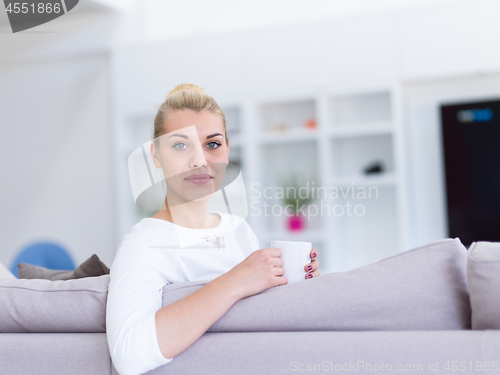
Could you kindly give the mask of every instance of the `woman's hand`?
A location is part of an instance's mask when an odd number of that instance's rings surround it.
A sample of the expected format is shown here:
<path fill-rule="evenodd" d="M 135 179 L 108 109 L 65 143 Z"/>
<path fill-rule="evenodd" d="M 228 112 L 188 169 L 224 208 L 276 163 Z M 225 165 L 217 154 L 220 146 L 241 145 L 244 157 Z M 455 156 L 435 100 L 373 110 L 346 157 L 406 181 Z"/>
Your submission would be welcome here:
<path fill-rule="evenodd" d="M 310 263 L 305 266 L 305 271 L 307 272 L 305 276 L 306 280 L 307 279 L 314 277 L 319 277 L 320 274 L 318 270 L 317 270 L 319 266 L 319 261 L 315 259 L 318 255 L 318 251 L 317 250 L 313 248 L 311 251 L 310 256 L 312 260 Z"/>
<path fill-rule="evenodd" d="M 280 257 L 282 254 L 282 250 L 275 247 L 267 247 L 269 248 L 260 249 L 253 252 L 247 258 L 227 272 L 224 276 L 230 279 L 231 285 L 235 285 L 239 299 L 257 294 L 265 290 L 276 286 L 288 284 L 288 279 L 283 276 L 285 272 L 283 268 L 284 262 Z"/>

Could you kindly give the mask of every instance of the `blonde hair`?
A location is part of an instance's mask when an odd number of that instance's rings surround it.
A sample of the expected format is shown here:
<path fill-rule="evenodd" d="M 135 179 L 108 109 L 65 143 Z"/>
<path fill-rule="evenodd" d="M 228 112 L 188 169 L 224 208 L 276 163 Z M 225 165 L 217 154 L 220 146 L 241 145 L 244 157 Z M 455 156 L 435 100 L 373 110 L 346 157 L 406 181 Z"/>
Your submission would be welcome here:
<path fill-rule="evenodd" d="M 170 91 L 165 100 L 160 106 L 154 120 L 153 139 L 155 146 L 158 146 L 158 137 L 167 133 L 166 128 L 166 120 L 168 115 L 173 112 L 180 110 L 189 109 L 197 113 L 204 111 L 208 111 L 219 115 L 222 119 L 225 134 L 226 144 L 229 145 L 229 140 L 227 135 L 226 120 L 224 113 L 215 100 L 215 99 L 206 93 L 203 88 L 202 88 L 193 84 L 184 83 L 177 86 L 172 90 Z"/>

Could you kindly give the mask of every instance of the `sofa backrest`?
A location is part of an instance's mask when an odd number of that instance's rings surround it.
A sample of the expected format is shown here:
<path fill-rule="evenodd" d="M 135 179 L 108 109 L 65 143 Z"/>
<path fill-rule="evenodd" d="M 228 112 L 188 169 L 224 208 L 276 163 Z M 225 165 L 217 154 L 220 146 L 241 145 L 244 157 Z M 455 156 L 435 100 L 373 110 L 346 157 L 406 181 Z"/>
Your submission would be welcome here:
<path fill-rule="evenodd" d="M 208 332 L 304 331 L 328 331 L 332 330 L 353 331 L 388 330 L 458 330 L 471 328 L 471 306 L 466 271 L 467 251 L 458 238 L 440 240 L 414 248 L 351 271 L 325 274 L 320 277 L 268 289 L 256 295 L 242 299 L 235 303 L 228 312 L 211 327 Z M 10 279 L 0 280 L 0 332 L 105 332 L 107 291 L 110 275 L 55 281 L 39 279 Z M 163 289 L 163 306 L 176 302 L 204 286 L 209 280 L 166 285 Z"/>

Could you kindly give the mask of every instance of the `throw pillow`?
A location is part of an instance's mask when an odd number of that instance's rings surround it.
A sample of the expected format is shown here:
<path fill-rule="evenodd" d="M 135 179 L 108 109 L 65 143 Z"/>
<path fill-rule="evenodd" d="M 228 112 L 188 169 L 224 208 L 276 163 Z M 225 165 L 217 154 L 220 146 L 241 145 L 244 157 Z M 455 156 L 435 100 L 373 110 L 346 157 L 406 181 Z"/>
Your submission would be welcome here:
<path fill-rule="evenodd" d="M 471 321 L 473 330 L 485 330 L 489 329 L 500 330 L 500 242 L 493 242 L 479 241 L 471 244 L 468 251 L 467 274 L 468 282 L 470 290 L 470 298 L 472 310 L 472 316 Z"/>
<path fill-rule="evenodd" d="M 74 270 L 54 270 L 39 266 L 23 263 L 18 263 L 18 273 L 20 279 L 36 279 L 59 280 L 66 280 L 105 275 L 110 273 L 110 269 L 102 262 L 96 254 L 94 254 Z"/>
<path fill-rule="evenodd" d="M 105 318 L 107 295 L 110 275 L 103 275 L 98 277 L 92 277 L 69 280 L 60 280 L 54 281 L 39 279 L 8 279 L 0 280 L 0 333 L 22 333 L 29 332 L 33 333 L 60 332 L 64 333 L 81 332 L 106 332 Z"/>

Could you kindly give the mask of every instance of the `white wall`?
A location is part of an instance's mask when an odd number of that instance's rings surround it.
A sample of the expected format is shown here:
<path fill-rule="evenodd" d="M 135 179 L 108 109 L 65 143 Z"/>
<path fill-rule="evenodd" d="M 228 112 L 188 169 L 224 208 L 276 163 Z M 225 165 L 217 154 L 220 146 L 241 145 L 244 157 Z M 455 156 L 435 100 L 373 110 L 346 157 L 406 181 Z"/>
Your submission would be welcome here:
<path fill-rule="evenodd" d="M 306 21 L 332 20 L 340 17 L 381 13 L 405 9 L 412 11 L 430 5 L 444 4 L 449 5 L 464 2 L 464 0 L 345 0 L 269 0 L 262 1 L 256 0 L 213 0 L 209 1 L 201 0 L 180 1 L 176 2 L 160 0 L 139 0 L 143 8 L 142 14 L 144 37 L 150 40 L 170 39 L 190 35 L 204 35 L 218 33 L 231 33 L 238 30 L 253 29 L 269 26 L 278 26 Z"/>
<path fill-rule="evenodd" d="M 397 59 L 396 63 L 397 73 L 402 79 L 439 79 L 461 75 L 494 72 L 500 70 L 500 49 L 496 47 L 500 36 L 500 24 L 497 19 L 500 12 L 500 2 L 495 0 L 478 0 L 450 5 L 442 4 L 435 7 L 418 10 L 400 12 L 396 18 L 396 37 Z"/>
<path fill-rule="evenodd" d="M 251 30 L 240 30 L 224 33 L 185 37 L 167 41 L 132 45 L 116 49 L 116 76 L 119 80 L 115 89 L 118 107 L 132 112 L 151 109 L 153 102 L 161 102 L 169 89 L 182 82 L 195 82 L 218 97 L 272 89 L 307 86 L 311 88 L 328 82 L 348 89 L 375 81 L 434 79 L 459 75 L 494 72 L 500 68 L 500 49 L 494 47 L 500 35 L 500 25 L 496 17 L 500 12 L 500 2 L 493 0 L 438 2 L 433 6 L 324 19 L 290 25 L 269 26 Z"/>
<path fill-rule="evenodd" d="M 0 69 L 0 121 L 2 132 L 0 139 L 1 160 L 0 165 L 1 187 L 0 204 L 2 211 L 0 218 L 0 237 L 2 241 L 0 261 L 10 267 L 16 252 L 30 241 L 46 239 L 59 242 L 68 249 L 77 265 L 95 253 L 107 264 L 112 260 L 115 252 L 113 225 L 114 220 L 111 159 L 111 136 L 109 122 L 109 73 L 108 58 L 105 54 L 76 59 L 66 59 L 43 63 L 26 64 Z"/>
<path fill-rule="evenodd" d="M 301 87 L 316 87 L 326 82 L 350 87 L 376 81 L 385 81 L 392 79 L 395 71 L 394 60 L 393 20 L 389 13 L 375 16 L 363 16 L 311 22 L 230 33 L 203 38 L 187 37 L 171 41 L 133 45 L 115 49 L 113 70 L 116 78 L 113 94 L 116 98 L 117 110 L 121 113 L 131 113 L 150 110 L 155 103 L 160 104 L 171 89 L 180 83 L 191 82 L 203 87 L 215 97 L 221 100 L 257 92 L 262 93 L 268 90 L 285 90 Z"/>
<path fill-rule="evenodd" d="M 0 237 L 2 241 L 0 261 L 9 267 L 20 249 L 28 243 L 45 239 L 58 241 L 69 250 L 77 265 L 95 253 L 110 267 L 118 242 L 115 236 L 114 183 L 113 174 L 109 50 L 112 45 L 123 43 L 134 30 L 124 33 L 121 15 L 101 6 L 83 3 L 66 15 L 29 31 L 12 34 L 6 20 L 6 13 L 0 15 L 0 127 L 2 134 L 0 141 L 0 208 Z"/>

